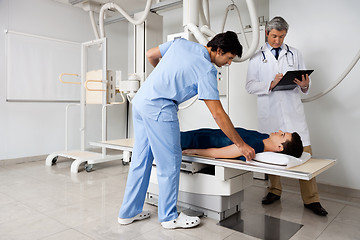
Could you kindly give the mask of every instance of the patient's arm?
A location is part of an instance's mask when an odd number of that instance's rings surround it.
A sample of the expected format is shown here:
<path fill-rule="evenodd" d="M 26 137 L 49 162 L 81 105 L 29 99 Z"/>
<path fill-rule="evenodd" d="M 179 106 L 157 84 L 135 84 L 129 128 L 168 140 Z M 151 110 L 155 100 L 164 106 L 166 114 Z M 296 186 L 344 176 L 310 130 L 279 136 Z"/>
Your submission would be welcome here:
<path fill-rule="evenodd" d="M 189 149 L 183 150 L 183 153 L 186 154 L 194 155 L 198 155 L 215 158 L 233 158 L 240 157 L 241 155 L 241 153 L 238 147 L 234 144 L 228 146 L 220 148 L 197 149 Z"/>

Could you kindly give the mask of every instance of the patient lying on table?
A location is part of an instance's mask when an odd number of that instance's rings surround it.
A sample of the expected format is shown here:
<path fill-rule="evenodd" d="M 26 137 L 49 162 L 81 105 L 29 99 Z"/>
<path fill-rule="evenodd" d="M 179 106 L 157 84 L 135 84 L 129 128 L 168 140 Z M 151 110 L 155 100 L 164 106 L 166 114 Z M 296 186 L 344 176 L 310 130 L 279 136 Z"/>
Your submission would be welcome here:
<path fill-rule="evenodd" d="M 237 146 L 219 129 L 200 129 L 196 130 L 181 132 L 181 144 L 184 154 L 198 155 L 215 158 L 238 158 L 242 160 L 246 160 L 241 155 Z M 303 147 L 301 139 L 298 133 L 292 133 L 279 131 L 271 134 L 264 134 L 256 131 L 239 128 L 235 128 L 243 140 L 254 149 L 256 153 L 265 152 L 276 152 L 290 155 L 298 158 L 302 155 Z"/>

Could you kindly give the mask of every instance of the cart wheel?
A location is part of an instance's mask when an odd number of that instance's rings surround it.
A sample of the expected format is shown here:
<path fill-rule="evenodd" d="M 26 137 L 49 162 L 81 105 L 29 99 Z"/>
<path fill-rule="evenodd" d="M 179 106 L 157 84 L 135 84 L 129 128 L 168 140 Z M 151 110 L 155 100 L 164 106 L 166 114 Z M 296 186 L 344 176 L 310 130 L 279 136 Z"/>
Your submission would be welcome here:
<path fill-rule="evenodd" d="M 129 164 L 130 163 L 123 160 L 122 161 L 123 166 L 125 166 Z"/>
<path fill-rule="evenodd" d="M 93 165 L 91 164 L 86 164 L 85 167 L 86 172 L 91 172 L 93 168 Z"/>
<path fill-rule="evenodd" d="M 57 161 L 58 157 L 59 156 L 57 156 L 53 158 L 52 161 L 52 165 L 55 165 Z"/>

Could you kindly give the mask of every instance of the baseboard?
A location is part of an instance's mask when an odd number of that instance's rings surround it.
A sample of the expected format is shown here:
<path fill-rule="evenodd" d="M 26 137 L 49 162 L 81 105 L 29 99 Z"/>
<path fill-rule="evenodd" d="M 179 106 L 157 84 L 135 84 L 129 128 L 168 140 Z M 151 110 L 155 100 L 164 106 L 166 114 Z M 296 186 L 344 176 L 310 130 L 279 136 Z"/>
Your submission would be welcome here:
<path fill-rule="evenodd" d="M 25 157 L 19 158 L 8 159 L 0 160 L 0 166 L 12 165 L 17 164 L 23 163 L 30 162 L 45 160 L 47 156 L 48 155 L 40 155 L 38 156 Z"/>
<path fill-rule="evenodd" d="M 50 154 L 45 154 L 47 155 L 42 155 L 27 157 L 17 158 L 0 160 L 0 166 L 11 165 L 23 163 L 43 160 L 45 165 L 45 161 L 47 157 Z M 107 149 L 107 154 L 111 155 L 114 154 L 120 154 L 118 153 L 122 151 L 111 149 Z M 97 152 L 101 153 L 102 149 L 103 148 L 99 148 L 95 147 L 97 148 L 89 148 L 84 150 L 87 151 Z"/>

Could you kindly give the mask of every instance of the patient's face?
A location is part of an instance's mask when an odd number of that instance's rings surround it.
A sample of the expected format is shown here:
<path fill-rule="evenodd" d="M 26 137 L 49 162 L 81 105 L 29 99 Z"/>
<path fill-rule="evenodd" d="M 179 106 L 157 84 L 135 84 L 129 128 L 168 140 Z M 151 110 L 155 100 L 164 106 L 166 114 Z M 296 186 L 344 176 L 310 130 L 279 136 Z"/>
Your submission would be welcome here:
<path fill-rule="evenodd" d="M 270 138 L 273 143 L 277 145 L 279 145 L 289 140 L 290 142 L 292 138 L 292 134 L 288 132 L 282 132 L 280 129 L 278 132 L 272 133 L 270 134 Z"/>

